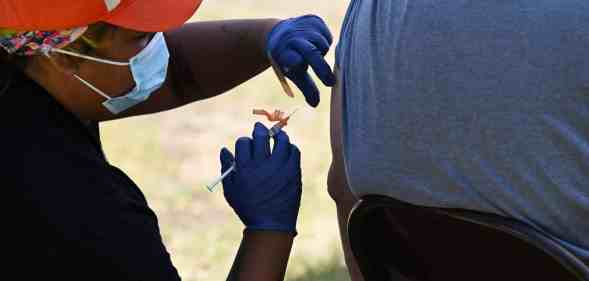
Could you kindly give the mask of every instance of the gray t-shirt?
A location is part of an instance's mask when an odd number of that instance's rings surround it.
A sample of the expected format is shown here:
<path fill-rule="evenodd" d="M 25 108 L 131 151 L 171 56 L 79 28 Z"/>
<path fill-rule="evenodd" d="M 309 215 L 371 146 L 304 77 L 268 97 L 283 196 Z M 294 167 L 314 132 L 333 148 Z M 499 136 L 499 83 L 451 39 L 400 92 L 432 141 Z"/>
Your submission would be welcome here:
<path fill-rule="evenodd" d="M 343 92 L 343 135 L 346 170 L 352 190 L 358 195 L 381 194 L 419 205 L 470 209 L 494 213 L 523 220 L 553 236 L 582 257 L 589 258 L 589 0 L 517 0 L 513 1 L 429 0 L 352 0 L 343 28 L 337 58 Z"/>

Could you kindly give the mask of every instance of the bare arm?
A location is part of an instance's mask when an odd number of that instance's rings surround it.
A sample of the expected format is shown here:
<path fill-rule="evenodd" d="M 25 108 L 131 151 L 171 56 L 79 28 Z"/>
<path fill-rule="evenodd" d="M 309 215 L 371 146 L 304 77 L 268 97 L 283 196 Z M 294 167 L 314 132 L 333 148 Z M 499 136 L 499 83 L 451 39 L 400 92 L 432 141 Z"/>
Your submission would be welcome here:
<path fill-rule="evenodd" d="M 245 231 L 242 242 L 231 271 L 227 279 L 229 281 L 249 280 L 264 281 L 275 281 L 284 280 L 287 265 L 291 249 L 293 243 L 294 235 L 286 233 L 267 231 Z"/>
<path fill-rule="evenodd" d="M 261 20 L 235 20 L 192 23 L 184 26 L 167 34 L 173 57 L 171 61 L 184 62 L 180 67 L 172 64 L 173 95 L 178 98 L 177 104 L 181 105 L 185 103 L 216 96 L 229 90 L 252 78 L 270 66 L 265 52 L 267 35 L 278 21 L 273 19 L 263 19 Z"/>
<path fill-rule="evenodd" d="M 342 123 L 341 117 L 342 113 L 342 98 L 339 90 L 340 82 L 332 91 L 331 110 L 331 133 L 332 163 L 329 171 L 328 180 L 328 189 L 330 195 L 336 203 L 339 227 L 342 244 L 344 251 L 346 263 L 353 281 L 362 281 L 364 280 L 361 274 L 356 261 L 351 251 L 347 229 L 347 221 L 350 213 L 357 200 L 350 190 L 345 173 L 343 154 Z"/>
<path fill-rule="evenodd" d="M 111 119 L 158 112 L 175 108 L 200 100 L 210 98 L 221 94 L 247 81 L 267 69 L 270 64 L 265 53 L 267 35 L 279 20 L 275 19 L 260 19 L 256 20 L 233 20 L 189 23 L 175 30 L 166 33 L 166 38 L 171 55 L 167 81 L 161 89 L 145 102 L 119 116 L 111 116 L 103 119 Z"/>

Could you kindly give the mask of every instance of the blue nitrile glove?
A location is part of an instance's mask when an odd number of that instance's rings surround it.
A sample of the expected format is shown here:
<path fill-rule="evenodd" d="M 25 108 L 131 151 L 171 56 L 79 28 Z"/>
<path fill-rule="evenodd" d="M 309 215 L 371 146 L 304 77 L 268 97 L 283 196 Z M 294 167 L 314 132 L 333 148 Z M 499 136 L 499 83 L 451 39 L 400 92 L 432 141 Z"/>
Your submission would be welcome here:
<path fill-rule="evenodd" d="M 304 16 L 285 20 L 277 24 L 269 34 L 267 44 L 267 50 L 286 76 L 295 83 L 298 88 L 302 91 L 308 104 L 315 107 L 319 104 L 319 91 L 313 80 L 307 71 L 309 66 L 311 66 L 321 81 L 327 86 L 331 87 L 335 85 L 336 79 L 331 68 L 324 58 L 328 51 L 333 41 L 332 35 L 324 21 L 319 17 L 312 15 Z"/>
<path fill-rule="evenodd" d="M 300 151 L 295 145 L 291 144 L 286 133 L 280 132 L 274 136 L 275 144 L 271 153 L 268 127 L 256 122 L 252 139 L 245 137 L 238 139 L 235 145 L 235 158 L 225 147 L 221 151 L 220 156 L 223 173 L 229 169 L 233 163 L 236 163 L 236 170 L 223 180 L 224 194 L 227 201 L 237 214 L 248 230 L 264 230 L 281 231 L 296 234 L 296 225 L 300 204 L 302 189 L 300 161 Z"/>

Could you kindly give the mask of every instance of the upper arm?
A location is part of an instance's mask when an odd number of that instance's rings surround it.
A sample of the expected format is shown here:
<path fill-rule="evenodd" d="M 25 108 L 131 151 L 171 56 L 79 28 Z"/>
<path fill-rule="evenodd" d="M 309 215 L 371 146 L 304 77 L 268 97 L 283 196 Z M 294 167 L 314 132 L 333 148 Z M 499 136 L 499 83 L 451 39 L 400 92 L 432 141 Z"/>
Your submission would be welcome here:
<path fill-rule="evenodd" d="M 328 177 L 328 190 L 330 195 L 336 202 L 345 201 L 356 201 L 355 197 L 350 190 L 346 175 L 344 159 L 342 125 L 342 108 L 341 75 L 338 75 L 338 82 L 332 91 L 331 102 L 330 125 L 330 132 L 332 155 L 332 161 Z M 339 74 L 339 70 L 336 69 L 336 74 Z"/>

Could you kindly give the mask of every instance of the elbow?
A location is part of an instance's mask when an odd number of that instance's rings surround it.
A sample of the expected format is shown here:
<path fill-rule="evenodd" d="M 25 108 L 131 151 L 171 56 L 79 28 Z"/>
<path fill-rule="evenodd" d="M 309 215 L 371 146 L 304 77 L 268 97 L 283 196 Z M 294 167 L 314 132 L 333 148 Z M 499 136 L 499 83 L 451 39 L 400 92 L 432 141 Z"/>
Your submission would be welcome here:
<path fill-rule="evenodd" d="M 337 205 L 347 205 L 354 204 L 358 200 L 351 190 L 347 181 L 345 172 L 342 161 L 333 161 L 329 170 L 327 182 L 329 195 L 336 204 Z"/>

